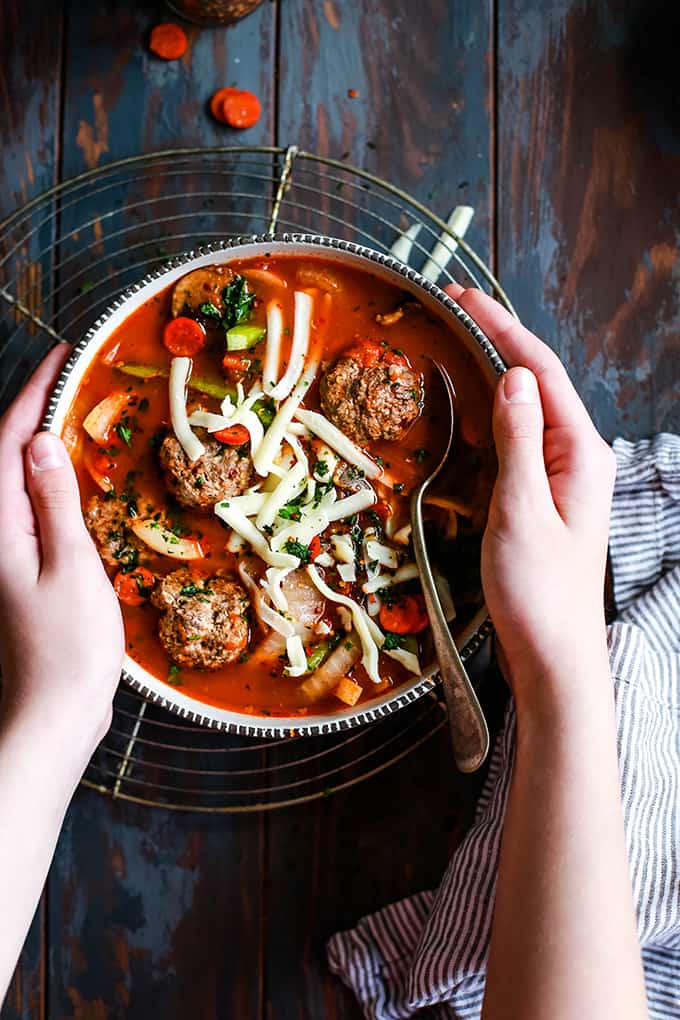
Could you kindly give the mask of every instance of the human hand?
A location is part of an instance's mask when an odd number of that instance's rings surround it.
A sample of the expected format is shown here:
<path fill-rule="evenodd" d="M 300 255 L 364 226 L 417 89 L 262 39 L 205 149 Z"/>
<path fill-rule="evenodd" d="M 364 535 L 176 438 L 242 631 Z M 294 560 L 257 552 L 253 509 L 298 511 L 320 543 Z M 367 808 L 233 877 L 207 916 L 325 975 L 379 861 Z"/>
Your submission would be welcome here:
<path fill-rule="evenodd" d="M 607 664 L 603 596 L 610 506 L 616 470 L 614 454 L 597 432 L 557 356 L 497 303 L 480 291 L 453 285 L 446 290 L 483 329 L 511 368 L 498 383 L 494 407 L 494 434 L 499 467 L 482 548 L 482 576 L 485 598 L 505 656 L 509 681 L 519 705 L 537 699 L 536 678 L 542 677 L 541 693 L 568 697 L 579 683 L 593 675 L 593 665 Z"/>
<path fill-rule="evenodd" d="M 27 722 L 35 733 L 60 732 L 60 745 L 71 749 L 81 769 L 110 724 L 112 698 L 119 678 L 124 646 L 120 607 L 82 519 L 76 475 L 60 438 L 38 431 L 48 396 L 69 351 L 61 346 L 49 354 L 0 422 L 0 531 L 5 542 L 0 562 L 0 662 L 3 677 L 2 716 Z"/>

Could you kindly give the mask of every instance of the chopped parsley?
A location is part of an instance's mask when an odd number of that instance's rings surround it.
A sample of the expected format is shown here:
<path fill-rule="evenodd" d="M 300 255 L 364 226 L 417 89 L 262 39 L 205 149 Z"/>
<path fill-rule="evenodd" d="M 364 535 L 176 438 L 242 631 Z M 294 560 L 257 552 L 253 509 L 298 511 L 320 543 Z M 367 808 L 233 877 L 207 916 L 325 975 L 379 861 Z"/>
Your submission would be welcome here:
<path fill-rule="evenodd" d="M 115 430 L 120 439 L 130 448 L 132 444 L 132 428 L 129 423 L 129 419 L 125 416 L 121 420 L 115 427 Z"/>
<path fill-rule="evenodd" d="M 385 639 L 381 650 L 388 651 L 402 647 L 402 636 L 392 632 L 387 632 L 385 635 Z"/>
<path fill-rule="evenodd" d="M 199 305 L 199 312 L 206 317 L 215 319 L 221 322 L 222 316 L 218 308 L 211 302 L 207 302 Z"/>
<path fill-rule="evenodd" d="M 182 587 L 179 594 L 184 597 L 192 597 L 197 596 L 212 595 L 213 591 L 209 588 L 205 587 L 200 587 L 193 583 Z"/>
<path fill-rule="evenodd" d="M 152 590 L 152 586 L 145 585 L 142 578 L 138 574 L 134 578 L 136 583 L 138 591 L 141 597 L 148 598 Z"/>
<path fill-rule="evenodd" d="M 238 273 L 222 292 L 223 309 L 222 326 L 227 329 L 249 320 L 256 294 L 248 290 L 246 279 Z"/>
<path fill-rule="evenodd" d="M 397 494 L 402 493 L 404 489 L 405 488 L 404 483 L 395 483 L 393 487 L 393 491 Z"/>
<path fill-rule="evenodd" d="M 286 520 L 299 521 L 301 516 L 299 507 L 292 502 L 281 507 L 278 511 L 278 516 Z"/>
<path fill-rule="evenodd" d="M 419 448 L 414 451 L 414 456 L 416 463 L 421 464 L 429 455 L 429 451 L 423 448 Z"/>
<path fill-rule="evenodd" d="M 149 406 L 149 401 L 147 397 L 142 397 L 139 402 L 138 409 L 140 412 L 144 412 L 148 410 Z"/>
<path fill-rule="evenodd" d="M 124 545 L 120 550 L 113 552 L 113 556 L 121 565 L 121 572 L 125 574 L 132 572 L 137 568 L 139 561 L 139 555 L 138 550 L 128 545 Z"/>
<path fill-rule="evenodd" d="M 167 683 L 178 686 L 182 684 L 180 667 L 176 664 L 172 663 L 169 668 Z"/>
<path fill-rule="evenodd" d="M 262 397 L 254 403 L 252 408 L 263 426 L 266 430 L 272 423 L 276 414 L 275 405 L 272 399 L 268 397 Z"/>
<path fill-rule="evenodd" d="M 322 476 L 322 477 L 328 474 L 329 469 L 327 461 L 322 460 L 317 460 L 314 466 L 313 473 Z"/>
<path fill-rule="evenodd" d="M 288 539 L 284 544 L 283 549 L 289 554 L 298 558 L 303 564 L 311 562 L 311 554 L 309 546 L 295 539 Z"/>

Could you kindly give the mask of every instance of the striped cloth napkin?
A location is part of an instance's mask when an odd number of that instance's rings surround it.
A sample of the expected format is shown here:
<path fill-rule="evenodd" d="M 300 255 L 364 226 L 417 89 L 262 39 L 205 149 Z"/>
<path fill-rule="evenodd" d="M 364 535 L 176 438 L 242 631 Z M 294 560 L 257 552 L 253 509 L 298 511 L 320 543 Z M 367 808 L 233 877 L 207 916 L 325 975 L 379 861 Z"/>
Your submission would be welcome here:
<path fill-rule="evenodd" d="M 610 541 L 618 619 L 609 629 L 610 662 L 615 690 L 622 794 L 629 855 L 645 970 L 651 1020 L 680 1019 L 680 437 L 664 434 L 635 444 L 618 439 L 614 444 L 618 465 Z M 353 990 L 370 1020 L 479 1018 L 481 1010 L 501 835 L 514 753 L 515 719 L 511 703 L 502 730 L 495 743 L 488 773 L 472 827 L 452 857 L 440 888 L 401 901 L 361 920 L 355 929 L 334 935 L 328 943 L 329 966 Z"/>

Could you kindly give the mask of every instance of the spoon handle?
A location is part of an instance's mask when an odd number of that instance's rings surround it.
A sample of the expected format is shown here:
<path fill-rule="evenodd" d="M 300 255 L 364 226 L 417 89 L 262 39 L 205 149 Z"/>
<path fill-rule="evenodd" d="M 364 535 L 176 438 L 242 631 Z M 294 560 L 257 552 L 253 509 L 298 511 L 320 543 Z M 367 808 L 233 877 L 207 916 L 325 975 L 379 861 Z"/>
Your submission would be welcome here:
<path fill-rule="evenodd" d="M 411 501 L 411 517 L 413 544 L 416 563 L 418 567 L 435 650 L 447 706 L 452 745 L 457 768 L 462 772 L 469 773 L 478 770 L 485 760 L 489 749 L 489 732 L 479 701 L 461 659 L 445 618 L 430 565 L 425 542 L 422 512 L 422 491 L 416 490 Z"/>

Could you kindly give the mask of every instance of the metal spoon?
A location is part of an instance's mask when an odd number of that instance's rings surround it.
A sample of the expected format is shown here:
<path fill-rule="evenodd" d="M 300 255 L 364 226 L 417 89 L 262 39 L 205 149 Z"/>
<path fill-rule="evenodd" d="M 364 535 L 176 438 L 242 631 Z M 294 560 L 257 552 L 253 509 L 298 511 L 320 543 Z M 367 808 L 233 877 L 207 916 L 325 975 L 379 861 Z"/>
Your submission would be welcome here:
<path fill-rule="evenodd" d="M 479 701 L 461 659 L 444 615 L 431 568 L 425 542 L 422 511 L 423 496 L 430 485 L 441 472 L 448 459 L 452 447 L 454 431 L 454 390 L 452 381 L 443 367 L 433 361 L 442 378 L 446 394 L 444 409 L 450 412 L 449 434 L 442 457 L 433 471 L 411 495 L 410 512 L 415 559 L 419 570 L 423 593 L 447 706 L 451 737 L 456 765 L 461 772 L 475 772 L 483 763 L 489 751 L 489 732 Z"/>

